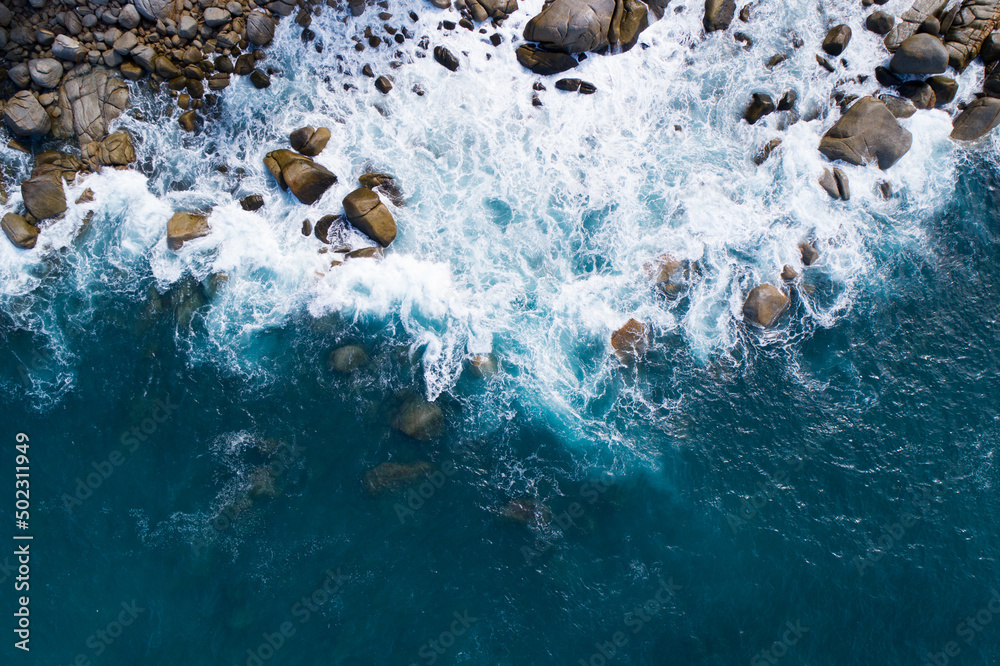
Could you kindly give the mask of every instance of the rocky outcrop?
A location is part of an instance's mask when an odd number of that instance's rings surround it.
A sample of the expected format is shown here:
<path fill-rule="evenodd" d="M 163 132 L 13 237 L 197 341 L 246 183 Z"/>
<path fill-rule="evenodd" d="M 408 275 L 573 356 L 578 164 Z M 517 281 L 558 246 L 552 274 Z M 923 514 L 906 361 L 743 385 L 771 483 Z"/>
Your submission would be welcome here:
<path fill-rule="evenodd" d="M 3 119 L 9 129 L 16 135 L 22 137 L 34 137 L 46 135 L 51 129 L 50 117 L 32 92 L 24 90 L 15 94 L 5 105 L 3 111 Z"/>
<path fill-rule="evenodd" d="M 313 157 L 321 153 L 326 146 L 331 137 L 331 133 L 329 129 L 324 127 L 316 128 L 311 126 L 307 126 L 292 132 L 289 137 L 290 143 L 293 149 L 306 156 Z"/>
<path fill-rule="evenodd" d="M 442 435 L 444 428 L 443 414 L 439 406 L 422 399 L 415 399 L 405 403 L 393 419 L 391 424 L 393 428 L 412 438 L 422 441 L 428 441 Z"/>
<path fill-rule="evenodd" d="M 623 364 L 631 364 L 637 361 L 644 355 L 648 345 L 649 329 L 645 324 L 633 318 L 611 335 L 611 345 L 615 355 Z"/>
<path fill-rule="evenodd" d="M 86 63 L 73 69 L 66 75 L 60 88 L 59 103 L 60 114 L 59 121 L 52 131 L 61 138 L 75 138 L 81 146 L 91 142 L 103 140 L 107 134 L 109 123 L 120 115 L 129 103 L 128 90 L 123 81 L 116 73 L 103 67 L 94 67 Z"/>
<path fill-rule="evenodd" d="M 874 160 L 881 169 L 888 169 L 909 150 L 912 144 L 912 134 L 902 127 L 884 103 L 873 97 L 864 97 L 853 104 L 820 141 L 819 151 L 831 160 L 843 160 L 851 164 L 860 165 Z"/>
<path fill-rule="evenodd" d="M 916 0 L 910 9 L 906 10 L 900 17 L 900 19 L 884 39 L 884 43 L 888 50 L 894 52 L 907 38 L 916 33 L 918 29 L 927 18 L 940 12 L 947 4 L 949 0 Z"/>
<path fill-rule="evenodd" d="M 935 36 L 923 33 L 918 33 L 906 39 L 898 48 L 892 58 L 889 66 L 890 70 L 898 74 L 936 74 L 944 72 L 948 66 L 949 53 L 944 44 Z"/>
<path fill-rule="evenodd" d="M 552 519 L 552 509 L 536 498 L 530 497 L 521 497 L 508 502 L 500 511 L 500 515 L 507 520 L 519 524 L 538 529 L 542 528 L 550 523 Z"/>
<path fill-rule="evenodd" d="M 567 53 L 576 53 L 598 50 L 608 46 L 626 49 L 634 45 L 639 33 L 648 26 L 646 6 L 637 0 L 554 0 L 543 8 L 541 13 L 529 20 L 524 30 L 524 38 L 528 41 L 537 42 L 546 48 Z"/>
<path fill-rule="evenodd" d="M 31 249 L 36 246 L 39 229 L 30 223 L 23 217 L 14 213 L 7 213 L 0 221 L 0 226 L 8 239 L 14 246 L 23 249 Z"/>
<path fill-rule="evenodd" d="M 388 247 L 396 237 L 397 227 L 392 215 L 388 209 L 381 201 L 376 193 L 370 189 L 363 187 L 350 192 L 344 199 L 343 203 L 346 215 L 351 224 L 368 237 L 378 243 L 383 247 Z"/>
<path fill-rule="evenodd" d="M 36 158 L 31 177 L 22 182 L 21 191 L 26 211 L 37 220 L 43 220 L 62 214 L 68 207 L 62 180 L 74 180 L 77 172 L 83 169 L 83 164 L 73 155 L 51 151 L 40 153 Z"/>
<path fill-rule="evenodd" d="M 745 320 L 764 328 L 773 326 L 787 309 L 789 298 L 773 285 L 769 284 L 762 284 L 752 289 L 745 300 L 742 310 Z"/>
<path fill-rule="evenodd" d="M 970 103 L 954 121 L 951 136 L 954 140 L 969 141 L 978 139 L 994 129 L 1000 122 L 1000 99 L 989 97 L 983 97 Z"/>
<path fill-rule="evenodd" d="M 282 189 L 290 190 L 302 203 L 310 205 L 316 202 L 337 180 L 336 175 L 309 158 L 289 150 L 275 150 L 268 153 L 264 160 L 265 165 L 275 178 Z"/>
<path fill-rule="evenodd" d="M 565 53 L 548 51 L 531 45 L 521 45 L 516 50 L 516 58 L 521 65 L 533 72 L 542 75 L 552 75 L 561 73 L 578 66 L 578 60 Z"/>
<path fill-rule="evenodd" d="M 120 131 L 109 135 L 101 141 L 95 141 L 83 145 L 81 149 L 81 159 L 92 169 L 96 169 L 102 166 L 126 166 L 134 162 L 136 158 L 132 137 L 126 131 Z"/>
<path fill-rule="evenodd" d="M 468 8 L 473 20 L 479 22 L 492 18 L 496 21 L 502 21 L 506 19 L 518 9 L 518 5 L 517 0 L 465 0 L 465 3 Z"/>
<path fill-rule="evenodd" d="M 210 233 L 210 229 L 207 216 L 199 213 L 179 212 L 173 215 L 168 222 L 167 233 L 167 239 L 168 249 L 177 252 L 185 242 L 206 236 Z"/>
<path fill-rule="evenodd" d="M 945 36 L 945 43 L 948 53 L 950 65 L 958 70 L 962 70 L 977 56 L 984 41 L 997 26 L 1000 16 L 1000 3 L 996 0 L 963 0 L 959 10 Z"/>

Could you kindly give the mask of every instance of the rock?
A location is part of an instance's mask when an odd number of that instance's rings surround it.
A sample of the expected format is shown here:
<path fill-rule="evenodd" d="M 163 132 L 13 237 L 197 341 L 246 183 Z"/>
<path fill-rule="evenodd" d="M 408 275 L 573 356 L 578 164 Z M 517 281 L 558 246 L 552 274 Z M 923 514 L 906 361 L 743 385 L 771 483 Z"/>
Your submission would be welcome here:
<path fill-rule="evenodd" d="M 428 441 L 442 435 L 444 428 L 443 414 L 439 406 L 422 399 L 414 399 L 405 403 L 397 414 L 392 420 L 391 426 L 395 429 L 412 438 L 422 441 Z"/>
<path fill-rule="evenodd" d="M 473 375 L 480 378 L 490 377 L 496 375 L 498 371 L 498 361 L 495 355 L 493 353 L 476 355 L 469 359 L 469 368 Z"/>
<path fill-rule="evenodd" d="M 262 196 L 257 194 L 253 194 L 245 197 L 240 200 L 240 204 L 242 209 L 250 212 L 258 210 L 264 205 L 264 200 Z"/>
<path fill-rule="evenodd" d="M 883 102 L 895 118 L 906 118 L 912 116 L 917 110 L 913 103 L 907 99 L 895 95 L 887 94 L 879 94 L 878 99 Z"/>
<path fill-rule="evenodd" d="M 126 131 L 119 131 L 109 135 L 100 142 L 90 142 L 82 147 L 82 158 L 92 169 L 101 166 L 125 166 L 135 161 L 136 157 L 131 136 Z"/>
<path fill-rule="evenodd" d="M 67 203 L 60 172 L 55 171 L 34 175 L 21 183 L 21 190 L 25 208 L 36 220 L 42 220 L 54 217 L 66 211 Z"/>
<path fill-rule="evenodd" d="M 552 75 L 561 73 L 578 66 L 578 61 L 568 54 L 551 52 L 529 45 L 520 45 L 516 50 L 516 58 L 521 65 L 533 72 L 542 75 Z"/>
<path fill-rule="evenodd" d="M 466 0 L 466 4 L 476 21 L 483 21 L 488 18 L 492 18 L 496 21 L 502 21 L 506 19 L 518 9 L 518 5 L 517 0 Z"/>
<path fill-rule="evenodd" d="M 798 273 L 790 265 L 785 265 L 782 270 L 781 277 L 783 281 L 790 282 L 798 277 Z"/>
<path fill-rule="evenodd" d="M 770 95 L 763 93 L 753 93 L 751 102 L 747 107 L 744 114 L 744 119 L 750 124 L 754 124 L 763 116 L 774 112 L 776 107 Z"/>
<path fill-rule="evenodd" d="M 132 0 L 132 3 L 141 16 L 154 23 L 159 20 L 176 22 L 183 7 L 183 0 Z"/>
<path fill-rule="evenodd" d="M 728 29 L 735 15 L 735 0 L 706 0 L 703 25 L 706 32 L 710 32 L 724 30 Z"/>
<path fill-rule="evenodd" d="M 888 169 L 909 150 L 912 144 L 912 134 L 901 126 L 886 105 L 874 97 L 864 97 L 853 104 L 822 138 L 819 147 L 821 153 L 833 161 L 840 159 L 852 164 L 859 165 L 875 160 L 881 169 Z"/>
<path fill-rule="evenodd" d="M 668 254 L 662 254 L 644 265 L 643 269 L 646 277 L 661 291 L 668 296 L 675 296 L 679 294 L 685 285 L 685 276 L 684 263 Z"/>
<path fill-rule="evenodd" d="M 160 55 L 154 57 L 152 63 L 154 72 L 164 79 L 171 80 L 181 76 L 181 71 L 170 59 L 165 56 Z"/>
<path fill-rule="evenodd" d="M 283 189 L 288 188 L 303 203 L 310 205 L 316 202 L 337 180 L 336 175 L 307 157 L 295 153 L 289 150 L 279 150 L 268 153 L 265 159 L 265 164 L 274 175 L 276 167 L 280 176 L 276 175 L 279 184 Z"/>
<path fill-rule="evenodd" d="M 271 81 L 270 76 L 265 73 L 261 69 L 257 68 L 250 73 L 249 78 L 254 87 L 258 89 L 265 89 L 271 85 Z"/>
<path fill-rule="evenodd" d="M 16 247 L 27 250 L 35 247 L 39 232 L 38 228 L 32 225 L 23 217 L 14 213 L 7 213 L 0 221 L 0 226 L 3 230 L 9 241 Z"/>
<path fill-rule="evenodd" d="M 350 252 L 346 254 L 346 258 L 351 259 L 371 258 L 378 259 L 382 258 L 384 254 L 383 248 L 379 246 L 361 248 Z"/>
<path fill-rule="evenodd" d="M 585 81 L 580 81 L 579 94 L 586 95 L 594 94 L 597 90 L 595 85 L 589 82 Z"/>
<path fill-rule="evenodd" d="M 578 91 L 582 80 L 575 78 L 564 78 L 556 81 L 555 86 L 556 89 L 569 92 L 574 92 Z"/>
<path fill-rule="evenodd" d="M 1000 60 L 1000 32 L 993 32 L 985 39 L 981 47 L 979 55 L 984 64 L 987 65 Z"/>
<path fill-rule="evenodd" d="M 302 154 L 311 157 L 315 156 L 322 152 L 331 137 L 331 133 L 328 128 L 322 127 L 317 129 L 309 126 L 298 129 L 292 132 L 289 137 L 292 148 Z"/>
<path fill-rule="evenodd" d="M 203 13 L 203 19 L 205 24 L 210 27 L 215 28 L 222 26 L 229 22 L 232 18 L 229 12 L 224 9 L 216 7 L 207 7 Z"/>
<path fill-rule="evenodd" d="M 936 99 L 935 94 L 931 86 L 924 82 L 920 81 L 907 81 L 896 88 L 900 95 L 911 101 L 917 109 L 930 109 L 934 107 L 936 103 Z"/>
<path fill-rule="evenodd" d="M 63 68 L 60 62 L 53 58 L 43 58 L 29 61 L 28 66 L 30 76 L 33 82 L 41 88 L 46 89 L 53 89 L 57 88 L 64 72 Z"/>
<path fill-rule="evenodd" d="M 195 132 L 198 126 L 198 122 L 199 118 L 194 110 L 189 110 L 179 116 L 178 121 L 183 130 L 190 132 Z"/>
<path fill-rule="evenodd" d="M 94 192 L 90 188 L 86 188 L 79 198 L 75 202 L 77 205 L 85 203 L 90 203 L 94 201 Z"/>
<path fill-rule="evenodd" d="M 549 524 L 552 519 L 552 513 L 549 507 L 535 498 L 529 497 L 521 497 L 508 502 L 501 510 L 501 516 L 507 520 L 516 523 L 539 529 Z"/>
<path fill-rule="evenodd" d="M 593 51 L 609 46 L 621 46 L 626 49 L 633 44 L 639 33 L 648 25 L 645 6 L 633 0 L 553 0 L 544 6 L 541 12 L 526 23 L 523 35 L 527 41 L 538 42 L 545 48 L 566 53 Z"/>
<path fill-rule="evenodd" d="M 778 111 L 792 111 L 797 101 L 797 93 L 793 90 L 789 90 L 783 94 L 778 103 L 776 109 Z"/>
<path fill-rule="evenodd" d="M 807 242 L 801 242 L 798 246 L 801 255 L 801 259 L 804 266 L 811 266 L 818 259 L 819 254 L 813 245 Z"/>
<path fill-rule="evenodd" d="M 167 235 L 167 244 L 169 249 L 176 252 L 180 249 L 185 242 L 206 236 L 210 233 L 207 216 L 199 213 L 177 212 L 168 220 Z"/>
<path fill-rule="evenodd" d="M 130 54 L 132 50 L 138 45 L 138 39 L 134 32 L 129 31 L 121 34 L 114 42 L 112 46 L 115 52 L 122 56 L 126 56 Z"/>
<path fill-rule="evenodd" d="M 133 81 L 139 80 L 143 76 L 144 72 L 142 68 L 133 62 L 124 62 L 120 65 L 119 70 L 125 79 Z"/>
<path fill-rule="evenodd" d="M 950 24 L 941 28 L 945 30 L 944 42 L 948 53 L 948 64 L 961 72 L 978 54 L 985 40 L 997 26 L 1000 15 L 1000 7 L 995 0 L 964 0 Z"/>
<path fill-rule="evenodd" d="M 356 345 L 347 345 L 334 350 L 330 355 L 329 362 L 331 368 L 335 371 L 340 373 L 349 374 L 369 364 L 370 360 L 364 349 Z"/>
<path fill-rule="evenodd" d="M 131 30 L 139 26 L 141 17 L 134 5 L 126 4 L 119 13 L 118 18 L 118 24 L 125 30 Z"/>
<path fill-rule="evenodd" d="M 821 176 L 818 182 L 821 186 L 829 195 L 832 199 L 840 199 L 841 197 L 840 191 L 835 178 L 831 170 L 825 167 Z"/>
<path fill-rule="evenodd" d="M 10 68 L 8 72 L 8 76 L 18 88 L 28 88 L 32 83 L 27 64 L 21 63 Z"/>
<path fill-rule="evenodd" d="M 890 62 L 889 69 L 898 74 L 933 74 L 942 73 L 948 68 L 948 51 L 939 39 L 932 35 L 918 33 L 907 38 L 899 47 Z"/>
<path fill-rule="evenodd" d="M 938 12 L 946 4 L 940 0 L 915 0 L 911 8 L 906 10 L 900 17 L 899 21 L 884 39 L 884 44 L 890 52 L 896 51 L 902 42 L 911 36 L 929 16 Z"/>
<path fill-rule="evenodd" d="M 882 11 L 875 11 L 867 17 L 865 25 L 869 31 L 879 35 L 885 35 L 891 30 L 895 22 L 895 17 Z"/>
<path fill-rule="evenodd" d="M 630 364 L 635 362 L 643 356 L 647 348 L 649 331 L 645 324 L 634 319 L 630 319 L 624 326 L 612 334 L 611 339 L 612 348 L 619 361 L 625 364 Z"/>
<path fill-rule="evenodd" d="M 443 66 L 453 72 L 459 68 L 459 62 L 456 56 L 444 46 L 438 46 L 434 48 L 433 56 L 436 61 Z"/>
<path fill-rule="evenodd" d="M 989 97 L 984 97 L 972 101 L 953 122 L 953 129 L 950 135 L 952 139 L 963 141 L 970 141 L 978 139 L 994 129 L 1000 122 L 1000 99 Z"/>
<path fill-rule="evenodd" d="M 374 85 L 377 90 L 383 94 L 388 94 L 391 90 L 393 86 L 391 82 L 386 76 L 380 76 L 375 80 Z"/>
<path fill-rule="evenodd" d="M 75 137 L 80 145 L 101 140 L 107 135 L 108 124 L 120 115 L 123 110 L 128 107 L 129 99 L 128 90 L 122 79 L 113 71 L 84 64 L 76 67 L 65 76 L 60 91 L 59 105 L 60 115 L 52 133 L 64 138 Z"/>
<path fill-rule="evenodd" d="M 790 299 L 777 288 L 769 284 L 762 284 L 752 289 L 746 299 L 742 308 L 744 319 L 752 323 L 765 328 L 773 326 L 787 308 Z"/>
<path fill-rule="evenodd" d="M 42 136 L 48 133 L 51 128 L 50 118 L 34 94 L 29 91 L 20 91 L 8 100 L 3 109 L 3 119 L 7 126 L 17 137 L 31 137 Z"/>
<path fill-rule="evenodd" d="M 177 35 L 180 39 L 187 40 L 193 40 L 198 34 L 198 23 L 191 15 L 184 13 L 186 14 L 181 15 L 177 23 Z"/>
<path fill-rule="evenodd" d="M 773 151 L 779 147 L 782 142 L 782 138 L 774 138 L 762 147 L 759 152 L 755 155 L 754 160 L 755 165 L 760 166 L 769 158 Z"/>
<path fill-rule="evenodd" d="M 876 79 L 881 86 L 888 87 L 893 87 L 899 85 L 903 82 L 903 79 L 886 68 L 882 66 L 877 66 L 875 69 L 875 75 Z"/>
<path fill-rule="evenodd" d="M 849 43 L 852 35 L 851 29 L 846 25 L 841 24 L 834 27 L 829 30 L 822 44 L 823 51 L 832 56 L 839 56 L 845 50 Z"/>
<path fill-rule="evenodd" d="M 937 75 L 926 78 L 925 83 L 931 87 L 934 93 L 936 106 L 941 106 L 949 103 L 954 100 L 958 90 L 958 84 L 953 78 Z"/>
<path fill-rule="evenodd" d="M 370 470 L 364 475 L 364 485 L 367 492 L 372 494 L 399 489 L 422 481 L 435 472 L 434 466 L 427 462 L 420 462 L 404 464 L 392 462 L 385 462 Z"/>
<path fill-rule="evenodd" d="M 315 228 L 315 235 L 317 239 L 326 244 L 330 244 L 329 230 L 335 223 L 339 226 L 343 226 L 343 216 L 339 215 L 325 215 L 317 221 Z M 305 231 L 303 226 L 303 235 L 309 235 Z"/>
<path fill-rule="evenodd" d="M 836 67 L 827 59 L 818 54 L 815 56 L 818 64 L 831 73 L 836 71 Z"/>
<path fill-rule="evenodd" d="M 928 16 L 920 25 L 917 29 L 916 33 L 922 33 L 937 36 L 941 31 L 941 22 L 934 16 Z"/>
<path fill-rule="evenodd" d="M 361 186 L 384 194 L 395 206 L 399 207 L 405 205 L 405 199 L 403 191 L 394 176 L 384 173 L 374 172 L 370 172 L 361 175 L 358 180 Z"/>
<path fill-rule="evenodd" d="M 82 62 L 86 57 L 87 50 L 75 39 L 66 35 L 60 35 L 56 37 L 51 49 L 55 57 L 68 62 L 77 63 Z"/>
<path fill-rule="evenodd" d="M 381 201 L 376 193 L 370 189 L 363 187 L 355 190 L 344 198 L 343 203 L 348 220 L 360 231 L 383 247 L 388 247 L 396 237 L 397 229 L 393 216 Z"/>
<path fill-rule="evenodd" d="M 275 28 L 274 22 L 266 15 L 258 11 L 253 11 L 248 14 L 245 24 L 245 36 L 248 42 L 259 47 L 267 46 L 273 39 Z"/>

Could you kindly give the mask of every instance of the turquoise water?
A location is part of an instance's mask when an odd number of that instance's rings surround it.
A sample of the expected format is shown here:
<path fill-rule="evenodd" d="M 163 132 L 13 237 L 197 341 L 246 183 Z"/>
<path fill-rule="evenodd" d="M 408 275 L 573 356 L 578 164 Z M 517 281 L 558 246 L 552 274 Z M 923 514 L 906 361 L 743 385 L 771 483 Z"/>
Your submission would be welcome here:
<path fill-rule="evenodd" d="M 530 107 L 531 78 L 512 63 L 510 41 L 534 5 L 504 26 L 505 46 L 495 50 L 470 33 L 437 36 L 434 10 L 414 5 L 422 16 L 417 28 L 467 55 L 455 76 L 406 46 L 393 93 L 383 98 L 356 71 L 366 60 L 388 69 L 389 54 L 356 56 L 345 45 L 352 29 L 326 17 L 313 23 L 325 52 L 302 55 L 296 27 L 286 21 L 271 57 L 282 75 L 265 94 L 233 85 L 206 135 L 184 136 L 171 119 L 122 121 L 140 140 L 141 172 L 101 174 L 71 188 L 70 200 L 91 186 L 95 204 L 75 206 L 32 253 L 0 252 L 0 365 L 5 451 L 12 469 L 15 432 L 30 434 L 32 459 L 32 651 L 25 656 L 5 640 L 0 651 L 11 663 L 200 664 L 807 664 L 998 663 L 996 474 L 1000 261 L 1000 170 L 990 141 L 967 152 L 949 143 L 944 112 L 921 112 L 908 121 L 915 149 L 886 175 L 898 193 L 887 203 L 877 197 L 875 169 L 847 167 L 854 195 L 849 205 L 832 202 L 814 184 L 833 79 L 816 74 L 812 52 L 796 52 L 785 71 L 768 75 L 760 64 L 793 30 L 818 43 L 825 25 L 811 11 L 774 7 L 745 29 L 759 45 L 749 57 L 720 36 L 695 40 L 700 11 L 674 14 L 647 31 L 644 50 L 588 60 L 580 72 L 600 89 L 591 99 L 545 91 L 543 111 Z M 393 171 L 406 191 L 398 239 L 383 262 L 356 261 L 331 269 L 318 241 L 300 236 L 301 219 L 334 210 L 359 174 L 372 168 Z M 321 158 L 341 182 L 311 210 L 276 191 L 259 159 L 304 123 L 331 125 L 335 136 Z M 820 248 L 779 328 L 762 335 L 739 322 L 739 307 L 748 288 L 799 262 L 796 245 L 809 238 Z M 754 129 L 733 120 L 751 89 L 798 86 L 801 106 L 819 114 L 782 130 L 777 117 Z M 372 496 L 363 489 L 364 472 L 385 461 L 430 461 L 443 471 L 434 484 Z M 642 263 L 665 250 L 702 264 L 701 275 L 677 301 L 661 297 L 642 279 Z M 443 408 L 445 432 L 428 443 L 409 439 L 389 426 L 402 404 L 422 396 Z M 166 250 L 162 230 L 172 210 L 211 205 L 213 234 L 175 254 Z M 654 341 L 643 363 L 626 369 L 610 361 L 609 334 L 633 315 L 650 323 Z M 529 527 L 503 519 L 503 506 L 524 496 L 546 503 L 553 520 Z M 349 377 L 329 370 L 328 353 L 343 344 L 364 345 L 373 362 Z M 500 359 L 500 374 L 483 380 L 467 371 L 464 358 L 489 351 Z M 858 27 L 851 68 L 870 70 L 877 41 Z M 782 154 L 755 170 L 748 148 L 784 135 Z M 241 211 L 237 197 L 262 192 L 268 205 L 257 214 Z M 829 10 L 860 24 L 864 13 L 846 2 Z M 251 493 L 269 464 L 274 493 Z M 155 102 L 137 86 L 133 95 L 148 118 Z M 972 68 L 962 78 L 965 99 L 982 73 Z M 26 160 L 4 151 L 1 157 L 25 170 Z M 0 598 L 13 609 L 10 578 Z"/>

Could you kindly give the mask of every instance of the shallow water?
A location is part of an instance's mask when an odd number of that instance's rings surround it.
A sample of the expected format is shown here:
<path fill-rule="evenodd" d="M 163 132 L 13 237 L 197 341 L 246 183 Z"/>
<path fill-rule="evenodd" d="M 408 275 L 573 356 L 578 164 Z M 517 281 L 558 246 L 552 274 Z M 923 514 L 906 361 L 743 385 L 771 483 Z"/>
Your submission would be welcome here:
<path fill-rule="evenodd" d="M 394 70 L 389 53 L 354 52 L 350 40 L 375 14 L 341 23 L 330 12 L 312 23 L 324 52 L 302 47 L 297 26 L 285 21 L 266 62 L 281 72 L 265 92 L 235 78 L 204 135 L 184 135 L 173 118 L 120 121 L 138 138 L 141 171 L 105 172 L 69 187 L 70 202 L 89 186 L 96 202 L 73 206 L 30 253 L 0 243 L 0 382 L 8 441 L 19 430 L 31 435 L 35 549 L 32 664 L 69 664 L 81 653 L 94 663 L 287 664 L 599 664 L 922 663 L 956 641 L 955 663 L 997 664 L 1000 627 L 967 624 L 999 588 L 994 452 L 1000 439 L 997 357 L 1000 205 L 996 139 L 968 148 L 950 142 L 947 112 L 922 112 L 902 122 L 914 135 L 913 149 L 888 172 L 847 165 L 852 201 L 833 202 L 815 183 L 825 162 L 815 147 L 838 113 L 831 94 L 872 92 L 876 82 L 839 84 L 885 60 L 856 3 L 759 6 L 749 24 L 701 39 L 701 6 L 666 13 L 628 54 L 589 57 L 574 74 L 597 84 L 593 97 L 558 92 L 548 76 L 541 110 L 531 106 L 532 77 L 514 61 L 512 39 L 542 4 L 530 1 L 499 30 L 505 42 L 496 49 L 477 33 L 436 31 L 442 12 L 416 2 L 392 4 L 394 20 L 463 56 L 452 74 L 407 42 Z M 405 191 L 406 205 L 392 208 L 401 232 L 385 259 L 334 266 L 300 224 L 340 210 L 341 199 L 369 169 L 394 173 Z M 277 189 L 260 160 L 303 124 L 329 126 L 334 136 L 318 159 L 341 180 L 311 208 Z M 807 239 L 821 251 L 778 329 L 763 334 L 742 325 L 740 307 L 749 288 L 801 263 L 796 245 Z M 427 460 L 456 469 L 422 499 L 403 492 L 372 498 L 362 490 L 363 472 L 386 460 Z M 417 395 L 436 400 L 446 415 L 444 436 L 427 444 L 408 439 L 388 426 L 400 405 Z M 663 252 L 700 263 L 701 274 L 679 300 L 664 299 L 645 280 L 642 265 Z M 610 354 L 609 335 L 632 316 L 650 323 L 654 342 L 643 364 L 622 369 Z M 803 119 L 785 129 L 778 113 L 751 127 L 738 119 L 752 91 L 780 93 L 794 87 Z M 163 229 L 174 210 L 210 207 L 212 234 L 171 253 Z M 813 58 L 828 25 L 841 20 L 855 30 L 842 71 L 829 75 Z M 498 515 L 507 501 L 533 496 L 550 505 L 555 520 L 543 529 L 510 524 Z M 328 370 L 328 352 L 344 344 L 363 344 L 373 363 L 347 378 Z M 500 359 L 501 374 L 483 381 L 464 369 L 467 356 L 490 351 Z M 246 500 L 257 467 L 272 462 L 278 496 Z M 135 599 L 138 618 L 108 645 L 98 636 Z M 169 299 L 184 289 L 205 301 L 179 325 Z M 367 62 L 396 81 L 384 97 L 358 71 Z M 980 88 L 983 68 L 975 63 L 960 78 L 959 102 Z M 759 168 L 751 158 L 776 135 L 784 145 Z M 136 85 L 136 106 L 152 119 L 159 102 Z M 248 214 L 237 201 L 250 192 L 264 194 L 266 207 Z M 0 158 L 26 173 L 28 159 L 0 148 Z M 255 446 L 264 437 L 281 443 L 270 459 Z M 776 52 L 791 56 L 771 73 L 763 65 Z M 886 202 L 876 192 L 882 177 L 897 193 Z M 754 39 L 749 52 L 731 37 L 737 29 Z M 209 275 L 229 276 L 209 297 Z M 636 611 L 659 592 L 663 607 Z M 364 239 L 345 229 L 344 241 L 357 247 Z"/>

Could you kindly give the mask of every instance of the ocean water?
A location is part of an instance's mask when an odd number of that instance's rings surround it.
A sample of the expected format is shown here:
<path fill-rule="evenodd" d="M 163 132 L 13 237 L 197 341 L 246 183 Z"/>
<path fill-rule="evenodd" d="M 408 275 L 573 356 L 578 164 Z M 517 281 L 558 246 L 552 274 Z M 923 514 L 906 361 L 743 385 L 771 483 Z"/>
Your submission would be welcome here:
<path fill-rule="evenodd" d="M 874 92 L 873 67 L 887 59 L 858 2 L 761 4 L 726 33 L 701 36 L 701 5 L 675 1 L 629 53 L 589 57 L 574 74 L 598 86 L 592 97 L 565 93 L 517 65 L 513 52 L 524 23 L 542 7 L 534 0 L 503 25 L 499 49 L 478 32 L 437 30 L 439 20 L 458 16 L 417 2 L 391 2 L 391 23 L 459 54 L 461 68 L 451 74 L 410 41 L 397 48 L 355 52 L 351 36 L 379 23 L 373 11 L 349 20 L 330 10 L 312 23 L 317 42 L 303 45 L 292 21 L 283 22 L 265 63 L 278 73 L 264 92 L 236 78 L 198 136 L 184 133 L 143 84 L 133 84 L 134 111 L 118 123 L 136 136 L 139 169 L 88 176 L 67 189 L 70 202 L 90 187 L 95 202 L 73 205 L 29 253 L 0 242 L 0 382 L 5 460 L 12 499 L 15 432 L 30 436 L 32 496 L 31 653 L 15 650 L 10 629 L 0 647 L 5 663 L 378 665 L 385 664 L 1000 664 L 997 468 L 1000 307 L 1000 153 L 994 136 L 967 147 L 950 142 L 947 111 L 923 111 L 901 122 L 914 134 L 913 149 L 889 171 L 847 166 L 853 198 L 833 202 L 815 182 L 825 163 L 815 145 L 839 114 L 833 96 Z M 392 207 L 400 232 L 384 259 L 331 266 L 329 247 L 300 233 L 302 220 L 337 212 L 359 175 L 375 169 L 397 176 L 406 204 Z M 260 160 L 305 124 L 330 127 L 333 138 L 318 159 L 341 180 L 312 208 L 279 191 Z M 788 316 L 766 333 L 745 326 L 739 309 L 749 288 L 778 278 L 783 263 L 803 272 Z M 428 486 L 371 496 L 361 482 L 366 471 L 383 462 L 431 461 L 442 473 Z M 389 426 L 400 405 L 420 396 L 443 408 L 445 432 L 429 443 L 409 439 Z M 701 267 L 679 299 L 665 299 L 644 278 L 643 264 L 666 251 Z M 653 342 L 642 364 L 622 368 L 611 355 L 609 335 L 632 316 L 650 324 Z M 165 223 L 174 210 L 211 209 L 212 233 L 174 253 L 165 248 Z M 799 120 L 776 113 L 751 127 L 739 119 L 751 93 L 797 91 Z M 814 61 L 827 28 L 842 21 L 855 33 L 835 74 Z M 549 506 L 551 522 L 526 526 L 503 519 L 503 506 L 525 496 Z M 330 350 L 346 344 L 364 345 L 372 364 L 347 377 L 329 370 Z M 484 380 L 469 373 L 466 358 L 495 353 L 501 372 Z M 959 103 L 980 89 L 983 67 L 975 63 L 959 76 Z M 30 171 L 30 158 L 0 147 L 0 160 L 17 177 Z M 365 63 L 395 80 L 385 97 L 359 71 Z M 3 609 L 17 603 L 3 548 Z M 813 241 L 820 261 L 802 268 L 797 244 Z M 775 136 L 784 144 L 759 167 L 753 154 Z M 269 465 L 274 496 L 250 493 Z M 237 200 L 262 193 L 266 207 L 245 213 Z M 532 83 L 541 80 L 543 108 L 531 106 Z M 366 240 L 345 228 L 340 240 L 357 248 Z M 770 71 L 764 63 L 777 52 L 790 58 Z M 881 178 L 895 191 L 887 201 L 877 194 Z M 883 8 L 898 16 L 908 3 L 892 0 Z M 736 30 L 753 39 L 750 50 L 732 38 Z"/>

